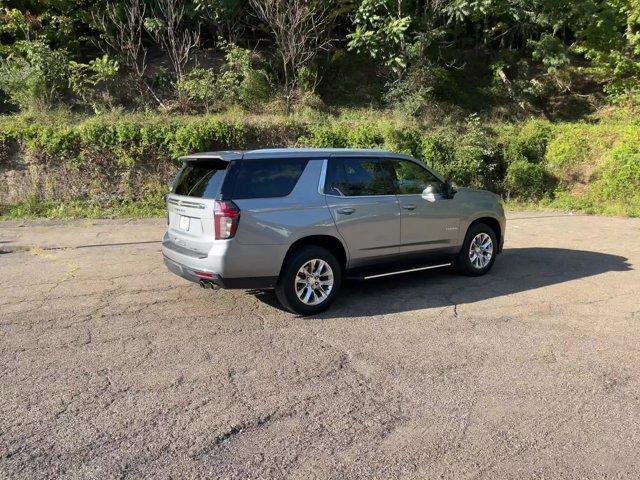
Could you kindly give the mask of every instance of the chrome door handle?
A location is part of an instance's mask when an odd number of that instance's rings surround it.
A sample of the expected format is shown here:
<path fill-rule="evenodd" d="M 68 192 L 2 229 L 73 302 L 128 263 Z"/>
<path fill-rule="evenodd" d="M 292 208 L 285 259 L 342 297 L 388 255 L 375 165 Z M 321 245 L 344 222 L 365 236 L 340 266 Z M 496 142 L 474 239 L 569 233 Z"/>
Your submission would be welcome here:
<path fill-rule="evenodd" d="M 355 209 L 353 208 L 342 208 L 337 210 L 337 213 L 347 215 L 349 215 L 355 212 Z"/>
<path fill-rule="evenodd" d="M 416 206 L 413 204 L 404 204 L 406 205 L 402 205 L 402 208 L 406 210 L 415 210 Z"/>

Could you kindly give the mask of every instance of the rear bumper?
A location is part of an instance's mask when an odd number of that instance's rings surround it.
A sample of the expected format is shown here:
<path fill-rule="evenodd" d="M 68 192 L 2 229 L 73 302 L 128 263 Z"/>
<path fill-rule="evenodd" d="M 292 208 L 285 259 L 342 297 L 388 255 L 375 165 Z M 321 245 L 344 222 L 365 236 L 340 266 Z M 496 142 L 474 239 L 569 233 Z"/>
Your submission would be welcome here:
<path fill-rule="evenodd" d="M 202 280 L 213 283 L 221 288 L 230 289 L 272 288 L 276 285 L 278 277 L 248 277 L 224 278 L 217 273 L 197 267 L 183 264 L 172 259 L 163 254 L 165 264 L 169 271 L 191 282 L 198 283 Z M 206 276 L 202 274 L 208 274 L 212 277 Z"/>

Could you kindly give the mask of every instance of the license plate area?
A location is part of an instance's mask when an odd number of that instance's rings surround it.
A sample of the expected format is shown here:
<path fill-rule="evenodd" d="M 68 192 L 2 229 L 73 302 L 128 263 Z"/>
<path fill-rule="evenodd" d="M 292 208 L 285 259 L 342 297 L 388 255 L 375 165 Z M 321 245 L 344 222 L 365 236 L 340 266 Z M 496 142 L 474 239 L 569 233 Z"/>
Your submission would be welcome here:
<path fill-rule="evenodd" d="M 180 230 L 189 231 L 190 227 L 190 217 L 184 216 L 180 216 L 179 225 Z"/>

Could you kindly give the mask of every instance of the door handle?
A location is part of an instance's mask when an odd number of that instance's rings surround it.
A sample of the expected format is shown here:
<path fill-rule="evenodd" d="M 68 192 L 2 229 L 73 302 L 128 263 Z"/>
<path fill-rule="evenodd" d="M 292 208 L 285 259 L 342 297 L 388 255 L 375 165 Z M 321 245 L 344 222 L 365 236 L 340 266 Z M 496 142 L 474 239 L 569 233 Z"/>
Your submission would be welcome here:
<path fill-rule="evenodd" d="M 416 206 L 413 204 L 405 204 L 401 206 L 403 207 L 402 208 L 406 210 L 415 210 Z"/>
<path fill-rule="evenodd" d="M 341 208 L 337 210 L 337 213 L 347 215 L 349 215 L 355 212 L 355 209 L 353 208 L 347 207 L 349 208 Z"/>

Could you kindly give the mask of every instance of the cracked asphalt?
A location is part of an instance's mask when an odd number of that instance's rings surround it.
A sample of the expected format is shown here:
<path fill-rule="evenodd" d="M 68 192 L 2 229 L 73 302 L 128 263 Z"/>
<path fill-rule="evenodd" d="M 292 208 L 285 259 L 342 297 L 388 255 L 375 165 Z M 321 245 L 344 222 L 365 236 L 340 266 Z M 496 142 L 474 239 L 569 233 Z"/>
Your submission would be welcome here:
<path fill-rule="evenodd" d="M 271 293 L 204 290 L 165 271 L 158 244 L 164 221 L 40 222 L 0 222 L 0 272 L 0 477 L 7 478 L 416 478 L 637 478 L 640 474 L 640 248 L 638 219 L 511 213 L 505 249 L 489 275 L 482 278 L 459 277 L 445 271 L 425 272 L 347 285 L 331 310 L 315 318 L 299 318 L 279 310 Z"/>

